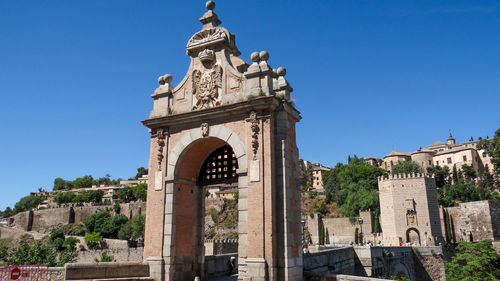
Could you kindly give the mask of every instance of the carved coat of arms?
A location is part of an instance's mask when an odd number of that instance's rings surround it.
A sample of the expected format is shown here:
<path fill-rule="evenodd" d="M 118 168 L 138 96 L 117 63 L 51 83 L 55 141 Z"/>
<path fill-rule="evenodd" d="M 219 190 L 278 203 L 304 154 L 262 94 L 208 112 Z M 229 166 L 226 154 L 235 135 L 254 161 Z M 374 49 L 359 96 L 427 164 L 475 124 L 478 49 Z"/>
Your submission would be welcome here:
<path fill-rule="evenodd" d="M 203 71 L 203 72 L 197 69 L 193 71 L 192 76 L 193 102 L 193 110 L 209 108 L 220 105 L 219 96 L 219 91 L 222 87 L 222 67 L 219 65 L 215 65 L 210 69 Z"/>

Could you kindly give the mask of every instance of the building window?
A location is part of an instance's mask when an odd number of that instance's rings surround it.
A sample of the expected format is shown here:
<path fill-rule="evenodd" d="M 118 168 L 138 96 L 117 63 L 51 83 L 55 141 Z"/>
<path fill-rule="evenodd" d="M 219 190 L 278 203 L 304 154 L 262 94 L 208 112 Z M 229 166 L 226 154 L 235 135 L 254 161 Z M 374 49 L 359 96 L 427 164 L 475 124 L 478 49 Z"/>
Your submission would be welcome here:
<path fill-rule="evenodd" d="M 467 156 L 465 155 L 463 155 L 463 161 L 466 162 L 467 160 Z"/>
<path fill-rule="evenodd" d="M 450 164 L 452 163 L 452 160 L 450 156 L 448 159 L 447 157 L 447 163 Z"/>
<path fill-rule="evenodd" d="M 485 157 L 487 157 L 487 153 L 485 152 L 483 152 L 482 155 L 483 159 Z"/>
<path fill-rule="evenodd" d="M 431 165 L 432 165 L 432 160 L 428 160 L 428 164 Z"/>
<path fill-rule="evenodd" d="M 436 161 L 436 165 L 439 165 L 439 161 Z"/>

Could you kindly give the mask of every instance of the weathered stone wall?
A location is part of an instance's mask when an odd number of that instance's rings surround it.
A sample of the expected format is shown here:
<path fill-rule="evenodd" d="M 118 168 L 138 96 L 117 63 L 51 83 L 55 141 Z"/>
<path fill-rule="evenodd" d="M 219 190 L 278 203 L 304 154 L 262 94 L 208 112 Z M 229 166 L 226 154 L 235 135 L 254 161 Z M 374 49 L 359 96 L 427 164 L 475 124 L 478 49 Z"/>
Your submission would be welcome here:
<path fill-rule="evenodd" d="M 97 250 L 93 250 L 79 251 L 76 263 L 93 263 L 96 259 L 100 260 L 103 252 L 107 252 L 107 254 L 113 258 L 113 262 L 143 262 L 143 253 L 144 249 L 142 247 L 134 248 L 130 248 L 116 248 Z"/>
<path fill-rule="evenodd" d="M 500 202 L 487 200 L 483 201 L 480 201 L 464 203 L 460 203 L 458 207 L 453 207 L 445 208 L 445 211 L 449 214 L 450 220 L 450 224 L 452 231 L 452 240 L 456 242 L 461 241 L 483 241 L 485 240 L 500 241 L 500 220 L 498 219 L 500 216 Z"/>
<path fill-rule="evenodd" d="M 335 249 L 309 254 L 303 254 L 303 260 L 304 272 L 318 273 L 323 274 L 332 274 L 336 273 L 353 274 L 355 273 L 355 262 L 356 258 L 355 253 L 352 247 L 347 248 Z"/>
<path fill-rule="evenodd" d="M 105 262 L 103 263 L 71 263 L 65 265 L 65 274 L 66 280 L 108 279 L 115 278 L 131 278 L 123 280 L 134 280 L 133 277 L 150 277 L 148 264 L 138 263 L 133 263 L 129 262 L 125 263 Z"/>
<path fill-rule="evenodd" d="M 120 204 L 120 214 L 122 214 L 126 216 L 130 219 L 131 218 L 138 215 L 145 215 L 146 213 L 146 202 L 141 201 L 137 201 L 137 202 L 124 203 Z"/>
<path fill-rule="evenodd" d="M 72 223 L 71 219 L 73 218 L 72 213 L 72 208 L 55 208 L 53 209 L 47 209 L 37 210 L 33 211 L 33 218 L 32 231 L 36 231 L 42 233 L 49 233 L 53 230 L 61 227 L 67 224 Z"/>
<path fill-rule="evenodd" d="M 226 240 L 205 240 L 205 256 L 217 255 L 226 254 L 237 253 L 238 251 L 238 240 L 236 239 L 228 239 Z"/>
<path fill-rule="evenodd" d="M 31 211 L 24 211 L 26 212 L 21 212 L 13 216 L 14 221 L 12 225 L 16 228 L 21 229 L 27 231 L 31 231 L 31 229 L 33 221 L 33 212 Z"/>
<path fill-rule="evenodd" d="M 363 225 L 359 224 L 358 220 L 352 220 L 346 217 L 340 218 L 323 218 L 322 222 L 325 228 L 325 244 L 348 245 L 355 242 L 355 238 L 354 237 L 355 229 L 358 228 L 359 233 L 363 232 L 363 241 L 370 236 L 366 234 L 372 233 L 373 220 L 373 216 L 370 210 L 366 211 L 360 211 L 359 217 L 363 218 Z"/>
<path fill-rule="evenodd" d="M 13 216 L 14 222 L 12 225 L 16 228 L 28 231 L 34 231 L 42 233 L 49 233 L 53 230 L 70 223 L 76 223 L 74 224 L 84 223 L 89 216 L 101 210 L 112 210 L 112 206 L 108 205 L 90 206 L 76 206 L 72 203 L 67 206 L 21 212 Z M 146 207 L 146 202 L 138 201 L 139 202 L 124 203 L 120 205 L 120 213 L 123 214 L 129 218 L 141 214 L 145 215 Z"/>
<path fill-rule="evenodd" d="M 104 206 L 89 206 L 73 207 L 74 213 L 74 223 L 76 224 L 85 223 L 85 221 L 88 217 L 97 212 L 103 210 L 112 209 L 112 206 L 106 205 L 102 205 Z"/>
<path fill-rule="evenodd" d="M 325 250 L 320 252 L 304 255 L 304 272 L 311 273 L 316 276 L 320 275 L 324 277 L 330 274 L 342 274 L 372 277 L 383 277 L 387 278 L 400 274 L 404 274 L 412 280 L 426 281 L 437 280 L 445 280 L 444 265 L 442 251 L 441 247 L 369 247 L 352 247 L 339 249 Z M 309 280 L 337 280 L 335 279 L 306 279 Z M 356 280 L 366 280 L 364 279 L 353 279 Z"/>

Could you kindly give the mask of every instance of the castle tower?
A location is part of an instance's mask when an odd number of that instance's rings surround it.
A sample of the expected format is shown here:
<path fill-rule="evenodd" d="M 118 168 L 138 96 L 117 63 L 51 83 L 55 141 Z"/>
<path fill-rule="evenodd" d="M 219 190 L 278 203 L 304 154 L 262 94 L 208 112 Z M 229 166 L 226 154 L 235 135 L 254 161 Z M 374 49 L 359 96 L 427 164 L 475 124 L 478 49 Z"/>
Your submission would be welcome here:
<path fill-rule="evenodd" d="M 144 258 L 150 265 L 150 274 L 156 281 L 179 280 L 193 280 L 198 276 L 204 279 L 204 245 L 205 187 L 211 184 L 228 183 L 238 186 L 238 280 L 302 280 L 302 264 L 300 210 L 300 192 L 297 179 L 299 170 L 298 153 L 295 138 L 295 124 L 301 118 L 290 99 L 291 87 L 285 78 L 286 72 L 284 67 L 272 68 L 268 62 L 270 55 L 265 51 L 251 53 L 250 64 L 240 58 L 234 35 L 218 24 L 222 23 L 214 12 L 215 3 L 209 0 L 206 5 L 208 11 L 200 18 L 203 28 L 189 39 L 185 50 L 192 61 L 185 76 L 174 88 L 172 75 L 167 74 L 158 78 L 159 85 L 152 95 L 154 102 L 150 117 L 142 123 L 150 129 L 151 137 Z"/>
<path fill-rule="evenodd" d="M 427 177 L 422 174 L 412 175 L 391 175 L 387 178 L 379 177 L 378 181 L 379 195 L 381 210 L 380 219 L 383 235 L 383 244 L 396 246 L 400 244 L 409 243 L 413 245 L 432 246 L 440 242 L 442 238 L 440 220 L 437 197 L 435 179 Z"/>

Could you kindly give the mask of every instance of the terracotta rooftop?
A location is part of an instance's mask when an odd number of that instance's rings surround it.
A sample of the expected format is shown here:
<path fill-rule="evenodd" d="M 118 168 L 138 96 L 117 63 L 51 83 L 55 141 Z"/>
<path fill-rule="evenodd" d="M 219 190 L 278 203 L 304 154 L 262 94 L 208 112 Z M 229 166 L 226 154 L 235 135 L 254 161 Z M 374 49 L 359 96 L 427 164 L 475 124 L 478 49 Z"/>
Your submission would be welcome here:
<path fill-rule="evenodd" d="M 397 151 L 393 151 L 391 152 L 387 155 L 384 158 L 392 156 L 411 156 L 410 154 L 402 152 Z"/>

